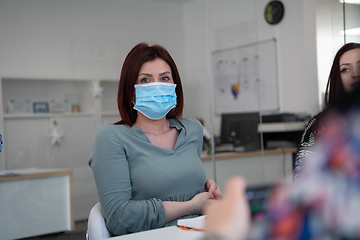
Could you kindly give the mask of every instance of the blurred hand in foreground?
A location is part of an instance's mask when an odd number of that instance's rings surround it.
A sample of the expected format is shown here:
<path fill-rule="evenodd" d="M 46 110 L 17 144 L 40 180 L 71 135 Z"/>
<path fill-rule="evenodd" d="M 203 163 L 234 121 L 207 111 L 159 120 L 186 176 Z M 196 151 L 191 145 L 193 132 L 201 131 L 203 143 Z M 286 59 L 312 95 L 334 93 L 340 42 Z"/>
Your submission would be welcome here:
<path fill-rule="evenodd" d="M 208 215 L 206 221 L 205 227 L 205 231 L 206 235 L 220 235 L 232 240 L 246 239 L 249 233 L 250 229 L 250 213 L 248 201 L 245 193 L 246 183 L 244 179 L 240 177 L 234 177 L 229 179 L 225 187 L 225 194 L 222 200 L 218 201 L 214 201 L 207 205 L 204 213 Z"/>

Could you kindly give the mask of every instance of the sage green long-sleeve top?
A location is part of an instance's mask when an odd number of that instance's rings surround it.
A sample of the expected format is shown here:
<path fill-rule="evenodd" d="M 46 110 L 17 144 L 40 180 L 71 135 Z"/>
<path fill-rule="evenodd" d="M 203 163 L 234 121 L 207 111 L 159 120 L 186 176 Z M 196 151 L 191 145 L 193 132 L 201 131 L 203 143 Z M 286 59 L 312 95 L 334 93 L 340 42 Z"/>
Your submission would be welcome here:
<path fill-rule="evenodd" d="M 126 125 L 103 125 L 98 131 L 89 161 L 89 165 L 93 171 L 99 198 L 108 229 L 115 235 L 120 235 L 168 226 L 177 224 L 175 220 L 166 224 L 165 210 L 162 201 L 177 201 L 181 202 L 190 200 L 197 194 L 204 191 L 206 180 L 206 174 L 200 158 L 203 138 L 203 129 L 200 123 L 194 118 L 183 118 L 180 122 L 174 119 L 169 119 L 170 127 L 174 127 L 181 131 L 173 150 L 162 148 L 152 144 L 139 127 L 130 127 Z"/>

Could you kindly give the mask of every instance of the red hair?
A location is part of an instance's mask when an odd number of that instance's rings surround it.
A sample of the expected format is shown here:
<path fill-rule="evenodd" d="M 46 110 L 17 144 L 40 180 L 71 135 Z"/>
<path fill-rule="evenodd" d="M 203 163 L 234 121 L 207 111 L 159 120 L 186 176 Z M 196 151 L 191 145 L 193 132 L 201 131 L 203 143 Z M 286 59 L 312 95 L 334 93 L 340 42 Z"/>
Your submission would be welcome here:
<path fill-rule="evenodd" d="M 348 94 L 346 93 L 343 85 L 341 80 L 340 71 L 340 59 L 343 54 L 348 51 L 354 49 L 360 48 L 360 44 L 356 43 L 348 43 L 339 49 L 334 58 L 332 67 L 329 76 L 326 89 L 325 96 L 324 107 L 333 107 L 339 104 L 342 100 L 342 99 L 346 98 Z"/>
<path fill-rule="evenodd" d="M 118 90 L 117 100 L 119 113 L 120 113 L 121 120 L 114 124 L 125 124 L 131 126 L 135 123 L 137 116 L 137 111 L 133 107 L 132 101 L 135 95 L 134 86 L 137 80 L 141 66 L 146 62 L 152 61 L 156 59 L 162 59 L 170 66 L 174 83 L 176 84 L 177 105 L 166 116 L 166 118 L 174 118 L 179 120 L 182 116 L 184 103 L 183 98 L 183 94 L 180 76 L 178 70 L 174 61 L 166 49 L 159 45 L 154 45 L 150 46 L 145 43 L 140 43 L 133 48 L 128 54 L 123 64 L 121 72 Z"/>

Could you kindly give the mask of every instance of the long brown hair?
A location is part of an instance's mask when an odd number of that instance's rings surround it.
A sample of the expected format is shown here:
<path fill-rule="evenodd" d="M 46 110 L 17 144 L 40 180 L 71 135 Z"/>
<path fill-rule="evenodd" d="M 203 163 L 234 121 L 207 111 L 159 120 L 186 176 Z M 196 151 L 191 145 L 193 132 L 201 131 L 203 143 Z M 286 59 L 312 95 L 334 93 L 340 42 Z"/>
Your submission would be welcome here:
<path fill-rule="evenodd" d="M 325 108 L 330 106 L 331 107 L 338 105 L 342 100 L 342 99 L 346 98 L 348 94 L 346 93 L 343 85 L 341 80 L 340 71 L 340 59 L 343 54 L 348 51 L 354 49 L 360 48 L 360 44 L 358 43 L 347 43 L 339 49 L 334 58 L 332 67 L 329 76 L 326 89 L 325 96 L 324 106 Z"/>
<path fill-rule="evenodd" d="M 135 123 L 137 116 L 137 111 L 133 107 L 132 101 L 134 98 L 134 88 L 141 66 L 146 62 L 152 61 L 159 58 L 165 61 L 170 66 L 174 83 L 178 85 L 176 87 L 177 103 L 176 107 L 169 112 L 166 116 L 166 118 L 173 118 L 180 119 L 182 116 L 184 102 L 183 101 L 183 94 L 180 76 L 175 63 L 171 56 L 166 49 L 159 45 L 154 45 L 150 46 L 145 43 L 140 43 L 133 48 L 128 54 L 123 64 L 121 72 L 118 90 L 117 100 L 119 113 L 120 113 L 121 120 L 114 124 L 125 124 L 131 126 Z"/>

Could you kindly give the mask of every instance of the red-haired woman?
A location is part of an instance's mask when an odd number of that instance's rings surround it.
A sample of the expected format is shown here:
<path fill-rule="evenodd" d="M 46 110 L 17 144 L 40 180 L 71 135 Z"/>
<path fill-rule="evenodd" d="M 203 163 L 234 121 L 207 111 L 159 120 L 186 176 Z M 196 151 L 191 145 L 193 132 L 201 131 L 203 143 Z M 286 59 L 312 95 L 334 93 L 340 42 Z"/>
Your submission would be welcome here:
<path fill-rule="evenodd" d="M 360 84 L 360 43 L 348 43 L 341 47 L 336 54 L 333 63 L 328 80 L 325 95 L 324 110 L 310 120 L 303 134 L 296 157 L 294 172 L 294 177 L 297 178 L 301 172 L 303 164 L 303 160 L 308 158 L 315 154 L 313 151 L 313 146 L 317 137 L 322 134 L 323 130 L 322 125 L 322 116 L 326 115 L 327 109 L 330 109 L 334 107 L 344 107 L 339 105 L 348 104 L 349 98 L 356 86 Z"/>
<path fill-rule="evenodd" d="M 113 125 L 104 125 L 98 131 L 89 162 L 93 172 L 98 192 L 99 199 L 107 225 L 108 230 L 115 235 L 119 235 L 174 225 L 179 218 L 193 217 L 202 214 L 203 209 L 209 200 L 223 197 L 215 182 L 211 179 L 207 180 L 204 168 L 200 159 L 203 139 L 202 126 L 195 118 L 182 118 L 183 104 L 183 95 L 180 77 L 175 63 L 167 50 L 158 45 L 149 46 L 145 43 L 140 43 L 131 50 L 124 61 L 121 73 L 117 99 L 121 120 Z"/>

